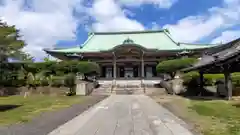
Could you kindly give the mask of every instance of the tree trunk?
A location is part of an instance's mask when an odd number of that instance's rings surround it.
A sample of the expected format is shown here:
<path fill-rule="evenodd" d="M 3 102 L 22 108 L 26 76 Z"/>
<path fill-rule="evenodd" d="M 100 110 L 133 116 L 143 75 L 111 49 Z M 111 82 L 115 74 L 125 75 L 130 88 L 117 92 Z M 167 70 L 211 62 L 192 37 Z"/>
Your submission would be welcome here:
<path fill-rule="evenodd" d="M 28 90 L 24 92 L 24 98 L 28 98 L 26 97 L 30 96 L 30 92 L 32 88 L 31 86 L 28 86 Z"/>
<path fill-rule="evenodd" d="M 176 74 L 176 72 L 173 72 L 169 73 L 171 77 L 171 79 L 175 79 L 174 78 Z"/>

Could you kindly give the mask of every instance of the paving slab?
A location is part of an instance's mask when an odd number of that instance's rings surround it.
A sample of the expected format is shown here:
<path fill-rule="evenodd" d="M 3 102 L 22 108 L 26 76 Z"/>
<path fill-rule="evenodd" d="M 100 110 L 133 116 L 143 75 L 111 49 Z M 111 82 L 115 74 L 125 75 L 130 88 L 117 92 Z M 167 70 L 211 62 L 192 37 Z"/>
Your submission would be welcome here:
<path fill-rule="evenodd" d="M 193 135 L 185 126 L 186 124 L 182 120 L 178 118 L 166 109 L 157 103 L 149 97 L 145 95 L 111 95 L 109 97 L 75 118 L 49 133 L 48 135 Z"/>

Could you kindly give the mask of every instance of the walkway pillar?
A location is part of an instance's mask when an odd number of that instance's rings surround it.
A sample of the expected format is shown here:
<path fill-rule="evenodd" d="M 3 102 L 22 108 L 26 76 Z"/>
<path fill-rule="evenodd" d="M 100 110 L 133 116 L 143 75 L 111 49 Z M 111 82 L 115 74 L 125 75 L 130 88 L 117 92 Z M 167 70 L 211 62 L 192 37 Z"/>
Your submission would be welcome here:
<path fill-rule="evenodd" d="M 113 78 L 116 79 L 116 57 L 114 51 L 113 54 Z"/>
<path fill-rule="evenodd" d="M 143 57 L 144 53 L 143 52 L 141 59 L 141 74 L 143 79 L 145 76 L 144 65 L 144 61 Z"/>
<path fill-rule="evenodd" d="M 228 100 L 231 100 L 232 98 L 232 83 L 231 76 L 230 72 L 226 72 L 224 73 L 225 79 L 225 84 L 224 82 L 225 86 L 226 91 L 227 89 L 228 95 Z"/>
<path fill-rule="evenodd" d="M 203 72 L 201 71 L 199 72 L 200 86 L 200 95 L 204 94 L 203 93 L 204 87 L 204 79 Z"/>

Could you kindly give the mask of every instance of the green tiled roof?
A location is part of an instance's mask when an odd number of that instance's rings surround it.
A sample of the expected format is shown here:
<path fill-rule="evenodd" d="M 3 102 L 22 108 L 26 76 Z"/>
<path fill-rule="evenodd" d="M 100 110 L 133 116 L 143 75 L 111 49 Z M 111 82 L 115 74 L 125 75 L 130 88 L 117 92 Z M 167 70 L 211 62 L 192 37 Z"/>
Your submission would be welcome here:
<path fill-rule="evenodd" d="M 167 50 L 180 50 L 184 49 L 189 50 L 195 49 L 208 48 L 213 46 L 215 45 L 203 44 L 199 44 L 179 43 L 174 41 L 168 33 L 167 30 L 160 30 L 158 31 L 142 31 L 122 32 L 100 32 L 90 33 L 88 38 L 81 46 L 72 48 L 62 49 L 57 49 L 47 50 L 47 52 L 58 52 L 67 53 L 88 52 L 94 52 L 105 51 L 110 50 L 115 47 L 122 44 L 127 44 L 128 42 L 143 46 L 144 47 L 148 49 Z"/>
<path fill-rule="evenodd" d="M 197 44 L 183 43 L 179 43 L 180 47 L 181 47 L 188 50 L 197 49 L 206 48 L 208 48 L 219 45 L 217 44 Z"/>

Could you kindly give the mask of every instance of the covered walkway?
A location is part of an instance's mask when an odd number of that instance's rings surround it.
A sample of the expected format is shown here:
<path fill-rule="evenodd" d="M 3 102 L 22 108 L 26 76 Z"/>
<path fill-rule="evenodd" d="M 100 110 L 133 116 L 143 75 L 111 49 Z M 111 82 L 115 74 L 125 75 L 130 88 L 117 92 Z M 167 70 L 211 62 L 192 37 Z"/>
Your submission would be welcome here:
<path fill-rule="evenodd" d="M 232 98 L 232 88 L 233 88 L 232 84 L 231 73 L 238 72 L 240 72 L 240 38 L 223 45 L 214 47 L 206 51 L 202 57 L 201 56 L 200 61 L 191 67 L 186 69 L 183 69 L 184 72 L 197 71 L 199 72 L 200 76 L 200 87 L 204 88 L 203 87 L 204 83 L 204 79 L 203 74 L 217 74 L 221 73 L 224 74 L 225 78 L 224 80 L 225 88 L 228 93 L 227 95 L 229 100 Z"/>

